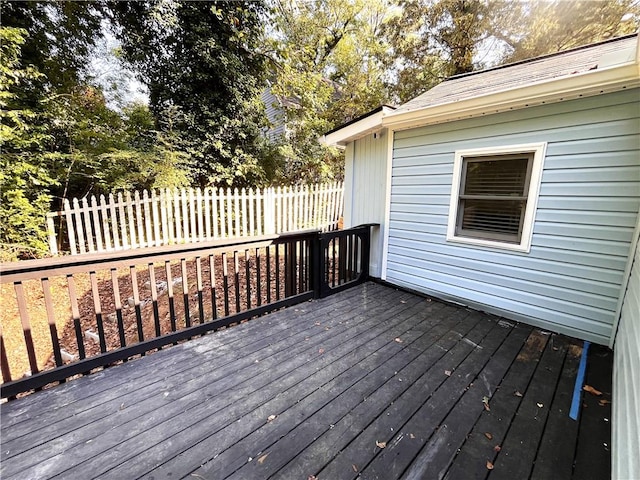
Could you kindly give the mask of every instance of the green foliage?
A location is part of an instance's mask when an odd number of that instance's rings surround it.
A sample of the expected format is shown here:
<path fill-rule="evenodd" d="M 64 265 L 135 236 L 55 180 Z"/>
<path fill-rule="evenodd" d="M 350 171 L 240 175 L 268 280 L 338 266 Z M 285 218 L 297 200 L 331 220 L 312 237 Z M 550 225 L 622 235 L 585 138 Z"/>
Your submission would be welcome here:
<path fill-rule="evenodd" d="M 0 232 L 0 259 L 4 260 L 41 255 L 46 249 L 45 217 L 51 200 L 47 187 L 54 182 L 47 171 L 42 149 L 48 138 L 37 126 L 31 124 L 38 114 L 28 109 L 19 107 L 16 103 L 19 99 L 15 92 L 18 87 L 40 79 L 40 75 L 33 67 L 22 68 L 20 64 L 20 50 L 25 41 L 26 33 L 23 29 L 0 27 L 0 139 L 2 152 L 0 156 Z"/>
<path fill-rule="evenodd" d="M 166 129 L 161 120 L 169 108 L 173 117 L 172 127 L 179 137 L 182 151 L 192 157 L 191 174 L 194 182 L 202 186 L 216 184 L 239 185 L 254 184 L 263 180 L 264 176 L 260 163 L 261 150 L 266 146 L 261 136 L 260 120 L 262 116 L 257 99 L 263 85 L 264 73 L 264 56 L 260 53 L 262 44 L 262 26 L 260 16 L 264 9 L 262 2 L 178 2 L 165 0 L 157 2 L 122 2 L 114 5 L 114 15 L 122 27 L 119 36 L 122 42 L 123 57 L 134 65 L 150 91 L 150 107 L 161 131 Z"/>
<path fill-rule="evenodd" d="M 280 0 L 272 18 L 274 28 L 270 46 L 274 54 L 274 68 L 272 92 L 280 98 L 289 100 L 284 102 L 284 114 L 288 136 L 279 148 L 280 158 L 277 180 L 284 183 L 295 183 L 305 181 L 323 181 L 342 177 L 343 159 L 341 152 L 320 145 L 316 139 L 325 132 L 378 106 L 386 100 L 385 77 L 385 53 L 387 48 L 380 36 L 381 27 L 387 18 L 387 3 L 382 0 L 320 0 L 316 2 L 298 2 L 294 0 Z"/>
<path fill-rule="evenodd" d="M 636 32 L 640 26 L 640 3 L 636 0 L 605 0 L 601 1 L 567 0 L 552 0 L 526 3 L 512 2 L 509 9 L 502 11 L 500 16 L 494 15 L 490 33 L 506 45 L 506 54 L 503 61 L 510 62 L 558 52 L 572 48 Z"/>

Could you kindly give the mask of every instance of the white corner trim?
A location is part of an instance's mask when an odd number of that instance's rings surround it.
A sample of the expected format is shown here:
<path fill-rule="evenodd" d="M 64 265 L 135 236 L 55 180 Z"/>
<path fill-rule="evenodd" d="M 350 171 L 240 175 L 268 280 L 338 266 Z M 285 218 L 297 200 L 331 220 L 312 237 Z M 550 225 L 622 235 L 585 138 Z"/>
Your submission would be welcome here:
<path fill-rule="evenodd" d="M 566 100 L 597 95 L 625 88 L 640 87 L 640 68 L 636 60 L 621 65 L 579 73 L 487 94 L 463 100 L 430 106 L 415 110 L 388 113 L 381 121 L 384 126 L 399 130 L 440 123 L 492 113 Z"/>
<path fill-rule="evenodd" d="M 530 249 L 535 218 L 537 208 L 547 142 L 533 143 L 460 150 L 456 150 L 455 155 L 446 240 L 450 242 L 460 243 L 515 251 L 528 253 Z M 459 204 L 458 200 L 462 167 L 464 157 L 474 157 L 514 154 L 529 153 L 534 154 L 524 219 L 520 244 L 515 244 L 504 242 L 467 237 L 455 236 L 455 228 Z"/>
<path fill-rule="evenodd" d="M 609 347 L 613 349 L 615 344 L 616 338 L 618 333 L 624 299 L 628 285 L 631 276 L 631 272 L 639 242 L 640 242 L 640 211 L 638 211 L 634 233 L 632 238 L 621 286 L 616 307 L 615 315 L 613 320 L 612 331 L 609 343 Z"/>
<path fill-rule="evenodd" d="M 394 131 L 389 128 L 387 136 L 386 174 L 385 197 L 385 209 L 384 224 L 380 227 L 382 228 L 383 242 L 382 255 L 381 278 L 382 280 L 386 280 L 387 275 L 388 259 L 389 237 L 390 230 L 389 228 L 391 204 L 392 165 L 393 157 Z"/>

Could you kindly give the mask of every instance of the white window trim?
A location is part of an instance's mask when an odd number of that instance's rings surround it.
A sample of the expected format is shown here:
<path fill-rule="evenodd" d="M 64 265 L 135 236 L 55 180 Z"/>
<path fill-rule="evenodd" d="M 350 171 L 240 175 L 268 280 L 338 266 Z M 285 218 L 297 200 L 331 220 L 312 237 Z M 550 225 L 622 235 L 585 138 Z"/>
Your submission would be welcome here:
<path fill-rule="evenodd" d="M 528 253 L 530 251 L 535 215 L 537 209 L 544 159 L 546 155 L 547 142 L 460 150 L 455 150 L 454 166 L 446 240 L 450 242 L 460 243 Z M 492 240 L 488 240 L 468 237 L 456 236 L 455 232 L 462 167 L 464 157 L 476 157 L 515 154 L 523 154 L 521 153 L 534 154 L 533 162 L 521 238 L 520 244 L 516 244 Z"/>

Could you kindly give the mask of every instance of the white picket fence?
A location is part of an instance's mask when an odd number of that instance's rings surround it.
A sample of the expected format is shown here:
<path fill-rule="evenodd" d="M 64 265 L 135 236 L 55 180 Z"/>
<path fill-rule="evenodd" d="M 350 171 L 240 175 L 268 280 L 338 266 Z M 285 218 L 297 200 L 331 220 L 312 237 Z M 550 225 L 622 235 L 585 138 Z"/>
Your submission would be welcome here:
<path fill-rule="evenodd" d="M 51 253 L 55 255 L 58 251 L 56 224 L 62 222 L 71 254 L 113 251 L 210 240 L 222 238 L 244 237 L 312 229 L 331 230 L 336 228 L 342 215 L 344 190 L 342 182 L 328 184 L 243 190 L 219 188 L 146 191 L 129 193 L 69 200 L 64 200 L 63 211 L 48 213 L 47 220 Z"/>

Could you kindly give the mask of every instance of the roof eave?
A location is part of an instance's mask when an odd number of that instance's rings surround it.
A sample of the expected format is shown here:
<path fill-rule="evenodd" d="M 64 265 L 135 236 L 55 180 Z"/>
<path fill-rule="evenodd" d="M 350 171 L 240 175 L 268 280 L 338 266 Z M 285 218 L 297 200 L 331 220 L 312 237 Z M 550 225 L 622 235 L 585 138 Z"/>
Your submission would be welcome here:
<path fill-rule="evenodd" d="M 603 69 L 594 70 L 530 84 L 525 86 L 492 93 L 460 101 L 440 104 L 410 111 L 391 113 L 383 117 L 382 126 L 396 131 L 421 126 L 457 120 L 544 104 L 601 94 L 626 88 L 640 87 L 640 72 L 638 62 L 634 61 Z"/>
<path fill-rule="evenodd" d="M 383 106 L 379 111 L 360 120 L 347 125 L 332 132 L 324 135 L 318 138 L 319 142 L 328 146 L 334 146 L 340 148 L 344 148 L 350 142 L 358 139 L 371 133 L 379 130 L 383 128 L 382 121 L 385 116 L 394 111 L 394 107 Z"/>

